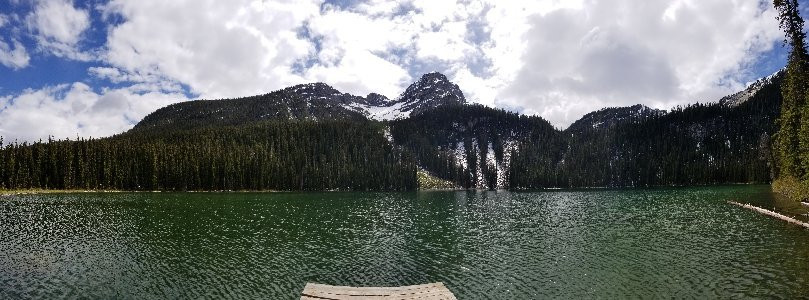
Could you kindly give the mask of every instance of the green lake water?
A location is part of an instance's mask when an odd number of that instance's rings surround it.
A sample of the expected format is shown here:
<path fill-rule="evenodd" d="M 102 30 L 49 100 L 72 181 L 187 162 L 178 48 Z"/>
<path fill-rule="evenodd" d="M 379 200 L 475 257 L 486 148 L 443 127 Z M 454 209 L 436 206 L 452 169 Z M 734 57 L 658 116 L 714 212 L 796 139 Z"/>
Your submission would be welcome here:
<path fill-rule="evenodd" d="M 228 298 L 296 299 L 306 282 L 363 286 L 396 286 L 442 281 L 461 299 L 624 298 L 796 298 L 809 296 L 809 231 L 726 203 L 726 199 L 777 207 L 799 216 L 807 209 L 774 199 L 767 185 L 658 189 L 520 192 L 304 193 L 139 193 L 27 195 L 0 198 L 0 299 L 36 298 L 42 299 L 79 298 L 103 299 Z"/>

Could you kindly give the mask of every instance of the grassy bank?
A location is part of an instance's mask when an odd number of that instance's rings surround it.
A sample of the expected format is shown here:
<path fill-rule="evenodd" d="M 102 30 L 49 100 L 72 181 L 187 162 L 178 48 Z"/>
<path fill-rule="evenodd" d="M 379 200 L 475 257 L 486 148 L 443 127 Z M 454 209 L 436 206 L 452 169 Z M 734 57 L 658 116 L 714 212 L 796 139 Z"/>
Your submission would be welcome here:
<path fill-rule="evenodd" d="M 809 181 L 802 181 L 796 178 L 792 177 L 785 178 L 781 178 L 776 180 L 772 183 L 772 187 L 773 191 L 795 201 L 809 201 Z"/>
<path fill-rule="evenodd" d="M 460 189 L 455 184 L 449 181 L 438 178 L 434 176 L 423 170 L 418 170 L 418 176 L 417 180 L 418 182 L 418 186 L 420 190 L 430 190 L 453 189 Z"/>

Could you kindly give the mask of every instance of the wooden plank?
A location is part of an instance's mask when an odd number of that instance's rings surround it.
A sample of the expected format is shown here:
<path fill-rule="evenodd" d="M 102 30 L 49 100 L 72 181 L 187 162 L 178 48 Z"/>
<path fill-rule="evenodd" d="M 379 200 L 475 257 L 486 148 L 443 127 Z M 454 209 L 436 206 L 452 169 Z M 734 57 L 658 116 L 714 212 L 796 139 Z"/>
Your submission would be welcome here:
<path fill-rule="evenodd" d="M 354 291 L 361 292 L 373 290 L 386 291 L 414 290 L 418 290 L 436 288 L 445 288 L 443 283 L 435 283 L 416 285 L 396 287 L 363 287 L 341 286 L 335 286 L 322 284 L 312 283 L 308 283 L 303 290 L 311 289 L 316 290 L 320 289 L 331 290 Z"/>
<path fill-rule="evenodd" d="M 302 296 L 301 299 L 304 300 L 344 300 L 348 299 L 355 300 L 456 300 L 453 294 L 440 294 L 423 296 L 415 297 L 388 297 L 366 296 L 340 296 L 332 298 L 326 297 L 318 297 Z"/>
<path fill-rule="evenodd" d="M 411 293 L 402 293 L 380 294 L 371 293 L 363 294 L 349 294 L 331 293 L 323 291 L 314 291 L 304 292 L 303 294 L 308 296 L 315 297 L 335 299 L 348 298 L 355 299 L 355 297 L 369 297 L 385 299 L 412 299 L 428 297 L 445 296 L 452 294 L 447 290 L 431 290 L 427 291 L 423 291 Z"/>
<path fill-rule="evenodd" d="M 341 286 L 335 286 L 313 283 L 307 283 L 303 289 L 301 299 L 305 300 L 340 300 L 344 299 L 361 300 L 434 300 L 444 299 L 455 300 L 454 294 L 441 282 L 434 283 L 396 287 L 363 287 Z"/>
<path fill-rule="evenodd" d="M 384 295 L 408 293 L 427 291 L 437 289 L 447 289 L 441 284 L 431 284 L 397 287 L 361 287 L 339 286 L 333 286 L 318 284 L 310 284 L 305 285 L 304 293 L 313 292 L 324 292 L 333 294 L 354 295 Z"/>

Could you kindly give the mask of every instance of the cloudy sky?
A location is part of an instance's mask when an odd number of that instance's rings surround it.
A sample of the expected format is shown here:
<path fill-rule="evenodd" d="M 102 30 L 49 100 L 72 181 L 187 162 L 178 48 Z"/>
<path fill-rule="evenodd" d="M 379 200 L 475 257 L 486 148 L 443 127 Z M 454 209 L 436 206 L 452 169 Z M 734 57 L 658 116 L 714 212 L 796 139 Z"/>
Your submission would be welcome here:
<path fill-rule="evenodd" d="M 83 1 L 57 0 L 0 0 L 0 135 L 8 140 L 35 140 L 52 135 L 58 138 L 99 137 L 126 131 L 152 110 L 175 102 L 261 94 L 299 83 L 324 81 L 342 91 L 360 95 L 377 92 L 393 98 L 424 73 L 439 70 L 459 85 L 469 101 L 543 117 L 562 129 L 586 113 L 603 107 L 641 104 L 664 109 L 688 103 L 713 101 L 785 66 L 785 47 L 770 1 L 748 0 L 494 0 L 490 1 L 460 0 L 350 1 L 143 0 Z M 800 1 L 805 14 L 809 3 Z"/>

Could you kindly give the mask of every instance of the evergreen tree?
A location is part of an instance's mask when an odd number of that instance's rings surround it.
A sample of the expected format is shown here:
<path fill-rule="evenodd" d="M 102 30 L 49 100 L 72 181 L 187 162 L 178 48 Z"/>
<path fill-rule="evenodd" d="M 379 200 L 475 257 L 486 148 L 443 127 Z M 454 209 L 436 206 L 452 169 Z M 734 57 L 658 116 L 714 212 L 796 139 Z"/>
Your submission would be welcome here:
<path fill-rule="evenodd" d="M 799 14 L 798 0 L 773 0 L 774 6 L 779 12 L 778 18 L 780 26 L 786 35 L 786 41 L 791 47 L 784 83 L 782 87 L 783 99 L 780 118 L 778 119 L 779 129 L 775 137 L 774 149 L 777 157 L 778 177 L 790 177 L 806 179 L 809 168 L 809 122 L 805 121 L 809 114 L 809 107 L 806 100 L 807 95 L 807 74 L 809 59 L 805 45 L 805 34 L 803 30 L 804 21 Z"/>

